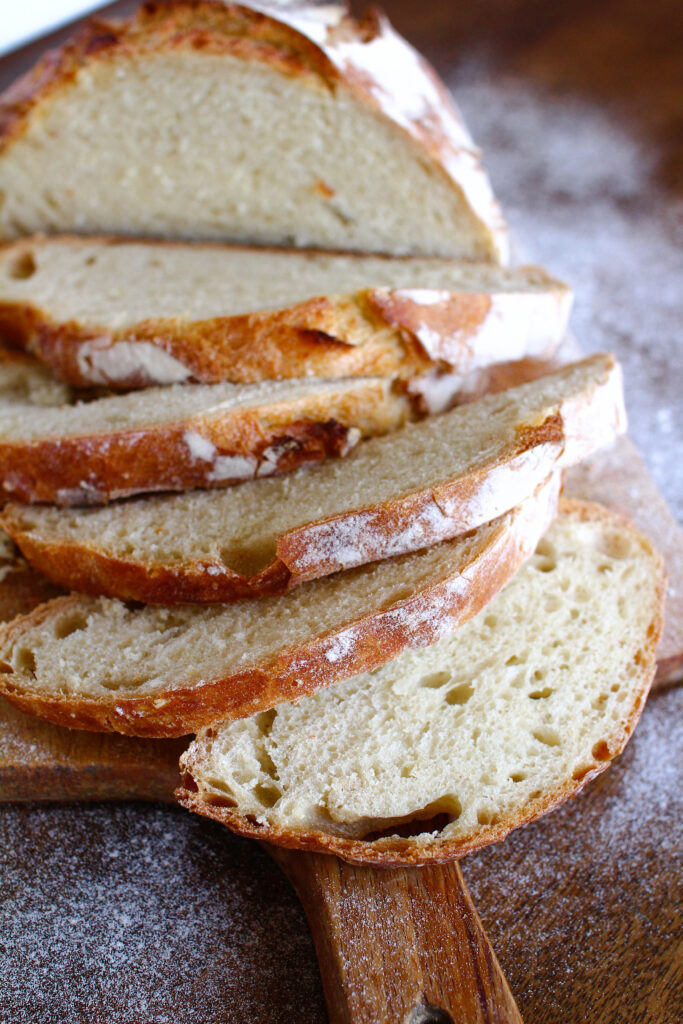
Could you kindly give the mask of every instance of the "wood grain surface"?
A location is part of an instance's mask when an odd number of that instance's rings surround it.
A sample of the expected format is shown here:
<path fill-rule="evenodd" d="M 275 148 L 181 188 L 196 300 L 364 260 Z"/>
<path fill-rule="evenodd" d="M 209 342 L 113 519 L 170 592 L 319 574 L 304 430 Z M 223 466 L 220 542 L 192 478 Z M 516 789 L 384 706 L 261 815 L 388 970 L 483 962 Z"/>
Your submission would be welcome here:
<path fill-rule="evenodd" d="M 331 856 L 274 849 L 269 851 L 293 884 L 305 910 L 315 944 L 331 1024 L 522 1024 L 521 1016 L 473 904 L 457 863 L 419 869 L 381 869 L 351 866 Z"/>

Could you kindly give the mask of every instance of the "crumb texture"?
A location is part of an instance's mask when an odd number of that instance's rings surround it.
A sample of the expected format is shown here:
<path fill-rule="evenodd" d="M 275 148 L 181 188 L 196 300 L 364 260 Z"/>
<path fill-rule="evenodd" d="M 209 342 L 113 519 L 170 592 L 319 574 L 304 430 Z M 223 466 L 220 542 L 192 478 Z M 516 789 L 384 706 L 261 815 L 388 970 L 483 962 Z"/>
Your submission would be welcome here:
<path fill-rule="evenodd" d="M 233 808 L 239 818 L 278 829 L 295 838 L 298 833 L 359 839 L 396 835 L 397 825 L 413 823 L 413 846 L 471 839 L 502 823 L 509 828 L 574 786 L 611 759 L 626 742 L 651 678 L 661 595 L 661 565 L 651 547 L 641 536 L 606 515 L 586 515 L 584 505 L 560 515 L 525 566 L 488 606 L 457 632 L 424 651 L 410 651 L 372 673 L 344 681 L 297 704 L 287 704 L 250 719 L 221 725 L 200 734 L 184 760 L 205 801 Z"/>

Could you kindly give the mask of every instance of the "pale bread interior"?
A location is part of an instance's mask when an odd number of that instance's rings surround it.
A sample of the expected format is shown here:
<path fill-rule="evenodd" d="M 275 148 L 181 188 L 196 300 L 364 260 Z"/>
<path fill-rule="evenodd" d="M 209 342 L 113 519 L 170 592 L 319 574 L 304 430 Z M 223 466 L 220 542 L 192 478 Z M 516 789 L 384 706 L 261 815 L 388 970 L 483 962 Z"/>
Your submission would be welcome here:
<path fill-rule="evenodd" d="M 445 814 L 449 820 L 441 832 L 417 832 L 410 842 L 419 848 L 440 840 L 463 840 L 483 833 L 500 822 L 522 823 L 534 801 L 560 792 L 621 749 L 642 701 L 654 666 L 654 640 L 662 586 L 661 561 L 646 539 L 596 505 L 588 518 L 576 504 L 553 524 L 534 554 L 505 588 L 471 621 L 430 648 L 407 652 L 375 671 L 343 681 L 300 701 L 239 721 L 221 724 L 202 732 L 183 759 L 204 800 L 232 807 L 239 816 L 286 832 L 292 840 L 301 831 L 359 839 L 401 823 Z"/>
<path fill-rule="evenodd" d="M 343 295 L 370 288 L 518 294 L 538 297 L 544 293 L 566 294 L 567 289 L 537 267 L 504 268 L 489 264 L 430 259 L 395 259 L 371 256 L 197 245 L 70 238 L 23 240 L 0 250 L 0 302 L 25 303 L 48 314 L 56 322 L 71 322 L 86 328 L 100 326 L 115 331 L 144 321 L 171 318 L 199 320 L 287 308 L 315 297 Z"/>
<path fill-rule="evenodd" d="M 590 407 L 592 390 L 604 385 L 607 366 L 589 360 L 442 415 L 411 424 L 384 437 L 363 442 L 343 461 L 330 461 L 280 477 L 248 482 L 228 490 L 193 492 L 131 501 L 98 509 L 64 510 L 46 506 L 9 506 L 10 527 L 31 533 L 48 543 L 72 543 L 92 547 L 114 557 L 160 566 L 180 566 L 206 562 L 245 574 L 256 573 L 274 558 L 277 537 L 304 524 L 363 509 L 371 509 L 409 493 L 438 486 L 446 480 L 476 473 L 480 467 L 502 462 L 515 445 L 519 428 L 540 424 L 566 402 L 582 395 Z M 485 487 L 476 488 L 468 505 L 469 528 L 506 511 L 523 496 L 499 487 L 493 474 Z M 320 556 L 333 557 L 339 566 L 358 564 L 358 539 L 341 528 L 309 537 L 308 545 L 321 544 Z M 415 524 L 414 536 L 401 535 L 401 551 L 421 546 L 421 524 Z M 369 514 L 364 523 L 365 545 L 369 550 L 374 520 Z M 435 523 L 450 512 L 436 504 L 431 508 Z M 571 413 L 564 426 L 569 437 L 574 429 Z M 559 449 L 547 462 L 560 455 Z"/>
<path fill-rule="evenodd" d="M 495 249 L 467 199 L 438 164 L 403 131 L 342 87 L 331 86 L 313 75 L 284 74 L 256 60 L 186 50 L 90 60 L 69 83 L 46 98 L 25 133 L 11 143 L 0 161 L 0 232 L 5 238 L 42 231 L 105 232 L 194 239 L 225 239 L 364 251 L 490 258 Z M 462 150 L 457 161 L 471 182 L 475 203 L 489 209 L 490 191 L 475 154 Z"/>

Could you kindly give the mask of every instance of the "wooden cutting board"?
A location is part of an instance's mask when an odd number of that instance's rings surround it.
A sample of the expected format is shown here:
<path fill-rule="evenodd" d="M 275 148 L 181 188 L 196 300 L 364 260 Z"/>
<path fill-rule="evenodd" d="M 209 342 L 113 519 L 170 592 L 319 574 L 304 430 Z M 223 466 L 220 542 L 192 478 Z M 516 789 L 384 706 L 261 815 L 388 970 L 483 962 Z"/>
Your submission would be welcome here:
<path fill-rule="evenodd" d="M 522 1021 L 456 865 L 409 871 L 352 868 L 331 857 L 277 852 L 273 855 L 297 889 L 311 924 L 332 1024 L 435 1024 Z M 0 800 L 170 799 L 178 779 L 178 757 L 185 745 L 184 740 L 152 741 L 68 731 L 30 718 L 0 701 Z M 570 475 L 567 484 L 568 493 L 597 500 L 629 514 L 652 536 L 666 557 L 671 579 L 678 579 L 683 569 L 683 538 L 630 441 L 624 438 L 613 451 L 599 456 Z M 671 588 L 666 629 L 660 650 L 660 686 L 678 679 L 683 668 L 681 597 Z M 619 936 L 625 962 L 644 956 L 641 934 L 627 931 Z M 652 1001 L 648 995 L 648 1023 L 670 1024 L 670 1004 L 664 999 Z M 617 986 L 603 1006 L 605 1023 L 624 1019 Z M 673 965 L 673 949 L 660 949 L 662 971 Z M 23 608 L 31 601 L 30 587 L 21 590 Z M 593 785 L 593 800 L 601 787 Z M 605 921 L 606 935 L 612 922 Z"/>

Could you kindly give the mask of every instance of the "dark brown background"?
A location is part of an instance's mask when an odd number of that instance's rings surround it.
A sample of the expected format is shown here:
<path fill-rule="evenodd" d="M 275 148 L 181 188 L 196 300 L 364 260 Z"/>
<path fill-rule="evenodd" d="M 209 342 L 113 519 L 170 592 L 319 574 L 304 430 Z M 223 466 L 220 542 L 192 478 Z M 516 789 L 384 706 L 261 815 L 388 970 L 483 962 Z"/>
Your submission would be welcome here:
<path fill-rule="evenodd" d="M 475 3 L 406 2 L 384 4 L 399 28 L 432 58 L 456 93 L 516 234 L 527 253 L 573 284 L 578 295 L 573 327 L 585 349 L 613 348 L 625 363 L 631 431 L 665 496 L 683 519 L 681 288 L 681 213 L 683 128 L 681 4 L 672 0 L 574 0 L 573 4 L 533 0 L 479 0 Z M 0 1024 L 220 1024 L 325 1021 L 313 950 L 301 911 L 284 880 L 260 849 L 175 809 L 155 805 L 27 806 L 0 809 Z M 676 1023 L 683 1019 L 682 940 L 680 917 L 682 694 L 673 690 L 653 698 L 622 761 L 573 804 L 464 863 L 465 877 L 528 1024 Z M 0 63 L 0 81 L 8 81 L 43 45 Z"/>

